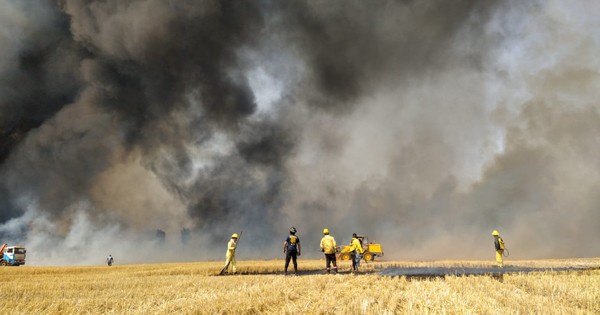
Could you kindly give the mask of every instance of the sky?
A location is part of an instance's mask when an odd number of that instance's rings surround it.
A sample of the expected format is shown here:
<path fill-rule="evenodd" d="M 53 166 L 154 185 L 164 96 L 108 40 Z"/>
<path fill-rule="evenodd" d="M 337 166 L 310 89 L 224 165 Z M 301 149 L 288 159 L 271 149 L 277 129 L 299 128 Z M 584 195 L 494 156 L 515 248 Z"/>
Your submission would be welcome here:
<path fill-rule="evenodd" d="M 0 241 L 28 247 L 28 265 L 96 265 L 111 253 L 117 263 L 222 260 L 231 233 L 242 233 L 237 260 L 282 258 L 281 247 L 290 227 L 296 227 L 307 258 L 320 258 L 319 241 L 326 227 L 340 244 L 349 243 L 352 233 L 368 235 L 370 240 L 382 244 L 386 260 L 494 259 L 492 230 L 499 230 L 513 259 L 599 257 L 600 215 L 600 110 L 600 5 L 594 1 L 442 1 L 168 1 L 0 0 L 0 135 Z"/>

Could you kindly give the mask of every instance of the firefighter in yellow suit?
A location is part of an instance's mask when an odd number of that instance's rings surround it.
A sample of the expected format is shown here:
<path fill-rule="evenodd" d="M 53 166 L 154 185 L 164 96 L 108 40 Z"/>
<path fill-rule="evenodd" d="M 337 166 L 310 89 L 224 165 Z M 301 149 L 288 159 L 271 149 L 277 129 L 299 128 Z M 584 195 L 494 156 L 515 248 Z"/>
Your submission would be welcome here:
<path fill-rule="evenodd" d="M 334 237 L 330 235 L 328 227 L 323 230 L 324 237 L 321 240 L 320 245 L 321 251 L 325 254 L 326 262 L 326 273 L 329 274 L 330 272 L 330 267 L 333 263 L 333 273 L 337 275 L 337 270 L 336 255 L 337 245 Z"/>
<path fill-rule="evenodd" d="M 356 233 L 353 233 L 351 243 L 351 250 L 353 258 L 352 264 L 353 268 L 353 272 L 358 270 L 364 249 L 363 248 L 361 242 L 358 238 Z"/>
<path fill-rule="evenodd" d="M 222 275 L 226 273 L 230 263 L 232 267 L 232 271 L 235 275 L 236 271 L 236 266 L 235 251 L 237 244 L 238 238 L 238 234 L 234 233 L 231 237 L 230 241 L 228 243 L 225 266 L 223 268 L 220 273 Z"/>
<path fill-rule="evenodd" d="M 495 230 L 491 233 L 495 240 L 496 258 L 496 260 L 497 266 L 501 268 L 504 266 L 503 261 L 503 253 L 505 249 L 505 245 L 503 240 L 499 235 L 499 231 Z"/>

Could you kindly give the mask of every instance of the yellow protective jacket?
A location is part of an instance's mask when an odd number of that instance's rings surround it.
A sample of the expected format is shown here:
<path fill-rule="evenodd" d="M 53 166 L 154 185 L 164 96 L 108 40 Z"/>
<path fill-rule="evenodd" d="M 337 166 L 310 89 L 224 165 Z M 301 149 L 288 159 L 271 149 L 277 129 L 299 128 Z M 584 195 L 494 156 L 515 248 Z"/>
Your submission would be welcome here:
<path fill-rule="evenodd" d="M 353 238 L 350 245 L 351 245 L 351 251 L 353 252 L 357 252 L 361 254 L 365 251 L 364 250 L 360 241 L 358 238 Z"/>
<path fill-rule="evenodd" d="M 320 244 L 320 248 L 322 249 L 325 254 L 335 254 L 337 245 L 335 240 L 332 236 L 328 235 L 325 235 L 321 240 Z"/>
<path fill-rule="evenodd" d="M 228 246 L 226 255 L 231 256 L 235 255 L 235 251 L 237 244 L 237 243 L 233 238 L 228 242 Z"/>

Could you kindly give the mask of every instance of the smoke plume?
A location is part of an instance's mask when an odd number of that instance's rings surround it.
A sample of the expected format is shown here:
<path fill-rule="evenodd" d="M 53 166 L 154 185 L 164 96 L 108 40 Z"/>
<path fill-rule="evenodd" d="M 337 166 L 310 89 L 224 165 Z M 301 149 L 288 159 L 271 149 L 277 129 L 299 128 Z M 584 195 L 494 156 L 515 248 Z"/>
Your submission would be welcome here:
<path fill-rule="evenodd" d="M 297 1 L 29 0 L 0 0 L 0 221 L 0 241 L 27 245 L 29 264 L 98 264 L 111 252 L 117 263 L 220 259 L 231 232 L 242 233 L 239 259 L 278 258 L 289 227 L 297 227 L 305 257 L 319 258 L 318 243 L 323 228 L 327 227 L 340 244 L 349 242 L 351 233 L 367 234 L 371 241 L 380 242 L 389 259 L 482 259 L 493 257 L 492 229 L 499 230 L 514 258 L 598 256 L 600 246 L 591 240 L 598 239 L 600 171 L 600 107 L 600 21 L 600 5 L 589 2 L 545 1 Z"/>

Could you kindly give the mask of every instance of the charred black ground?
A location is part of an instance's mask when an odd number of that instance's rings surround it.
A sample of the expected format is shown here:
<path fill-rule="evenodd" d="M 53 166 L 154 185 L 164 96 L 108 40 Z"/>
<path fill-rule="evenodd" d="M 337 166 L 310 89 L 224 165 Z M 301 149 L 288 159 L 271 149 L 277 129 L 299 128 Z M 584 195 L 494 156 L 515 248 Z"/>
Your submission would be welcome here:
<path fill-rule="evenodd" d="M 498 278 L 508 274 L 524 274 L 542 272 L 577 272 L 593 270 L 598 270 L 600 267 L 535 267 L 513 266 L 505 266 L 504 268 L 484 267 L 434 267 L 386 268 L 376 268 L 373 270 L 362 270 L 357 272 L 353 272 L 344 267 L 339 269 L 338 275 L 353 275 L 357 276 L 366 275 L 379 275 L 387 277 L 403 277 L 416 280 L 425 279 L 444 278 L 450 276 L 456 277 L 471 276 L 486 276 Z M 284 272 L 247 272 L 242 270 L 235 274 L 227 273 L 224 275 L 284 275 Z M 322 270 L 299 270 L 297 276 L 318 275 L 324 275 L 327 273 Z M 295 276 L 292 271 L 288 276 Z"/>

